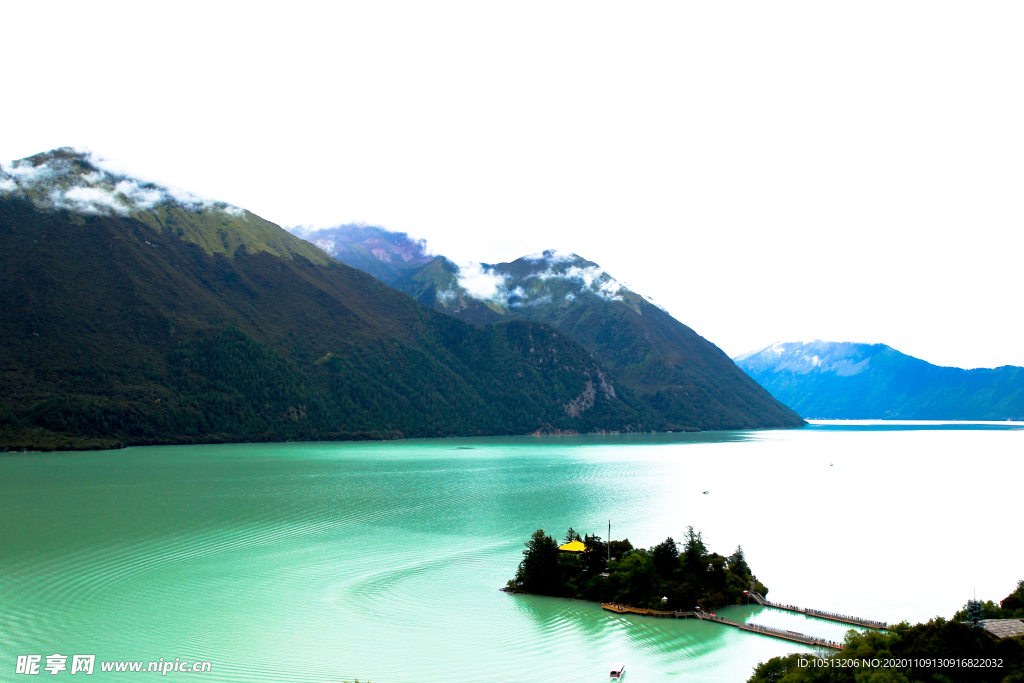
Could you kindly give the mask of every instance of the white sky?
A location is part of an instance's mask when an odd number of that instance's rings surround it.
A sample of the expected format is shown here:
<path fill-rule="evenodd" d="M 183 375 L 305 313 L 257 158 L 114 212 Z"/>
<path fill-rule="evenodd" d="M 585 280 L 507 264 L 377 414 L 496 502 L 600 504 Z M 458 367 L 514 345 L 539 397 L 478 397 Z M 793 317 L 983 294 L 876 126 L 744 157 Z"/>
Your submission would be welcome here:
<path fill-rule="evenodd" d="M 733 355 L 772 343 L 815 338 L 885 343 L 932 362 L 966 367 L 1024 364 L 1021 271 L 1024 204 L 1024 3 L 815 2 L 274 3 L 7 3 L 4 12 L 0 159 L 15 159 L 62 145 L 86 146 L 146 177 L 236 204 L 283 225 L 366 222 L 428 238 L 434 250 L 459 260 L 504 261 L 548 248 L 565 248 L 593 260 Z"/>

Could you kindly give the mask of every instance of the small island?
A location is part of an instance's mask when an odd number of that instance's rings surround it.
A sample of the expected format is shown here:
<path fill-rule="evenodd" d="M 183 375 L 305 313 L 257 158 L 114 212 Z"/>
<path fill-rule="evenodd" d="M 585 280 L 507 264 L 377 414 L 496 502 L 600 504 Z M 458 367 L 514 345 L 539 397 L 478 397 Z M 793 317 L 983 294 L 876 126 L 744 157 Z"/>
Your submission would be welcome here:
<path fill-rule="evenodd" d="M 754 590 L 764 597 L 769 590 L 755 577 L 747 563 L 741 546 L 728 556 L 708 552 L 701 533 L 690 526 L 681 543 L 671 537 L 648 549 L 634 548 L 628 539 L 604 541 L 596 535 L 580 535 L 570 526 L 562 545 L 540 528 L 531 536 L 515 575 L 504 588 L 507 592 L 574 598 L 603 603 L 615 603 L 660 610 L 692 610 L 698 606 L 703 610 L 745 603 L 745 591 Z"/>

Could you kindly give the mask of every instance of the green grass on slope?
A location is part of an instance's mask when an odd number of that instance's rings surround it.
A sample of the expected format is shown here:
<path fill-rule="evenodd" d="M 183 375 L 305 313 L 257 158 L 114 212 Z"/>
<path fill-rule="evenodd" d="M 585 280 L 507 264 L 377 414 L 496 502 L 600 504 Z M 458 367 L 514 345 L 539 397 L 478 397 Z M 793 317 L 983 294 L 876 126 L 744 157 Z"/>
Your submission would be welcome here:
<path fill-rule="evenodd" d="M 131 216 L 151 227 L 158 233 L 168 236 L 173 235 L 183 240 L 197 245 L 209 254 L 222 254 L 232 257 L 238 249 L 243 249 L 251 253 L 265 252 L 285 258 L 304 258 L 312 263 L 325 265 L 333 259 L 317 247 L 288 233 L 279 227 L 247 211 L 239 215 L 211 208 L 192 211 L 173 204 L 159 204 L 150 210 L 134 212 Z"/>

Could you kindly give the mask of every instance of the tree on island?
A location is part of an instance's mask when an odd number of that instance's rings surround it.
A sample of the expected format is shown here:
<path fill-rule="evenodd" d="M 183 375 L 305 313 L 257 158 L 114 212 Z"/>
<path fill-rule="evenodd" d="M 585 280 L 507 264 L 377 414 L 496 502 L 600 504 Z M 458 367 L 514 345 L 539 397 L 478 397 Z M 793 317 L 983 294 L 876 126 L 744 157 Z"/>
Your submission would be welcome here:
<path fill-rule="evenodd" d="M 515 576 L 508 584 L 508 588 L 514 591 L 547 595 L 560 595 L 560 574 L 558 545 L 554 538 L 545 534 L 542 529 L 538 529 L 531 537 L 523 553 L 523 559 L 520 563 Z"/>
<path fill-rule="evenodd" d="M 746 562 L 742 546 L 737 546 L 736 550 L 728 559 L 729 569 L 740 574 L 750 574 L 750 569 Z"/>
<path fill-rule="evenodd" d="M 586 534 L 582 538 L 585 548 L 584 552 L 559 552 L 555 540 L 538 529 L 527 544 L 515 576 L 507 585 L 509 591 L 577 598 L 602 602 L 617 602 L 660 609 L 692 610 L 696 604 L 708 609 L 727 604 L 741 604 L 752 581 L 763 596 L 768 590 L 753 576 L 740 548 L 728 558 L 708 551 L 701 533 L 688 526 L 682 547 L 671 537 L 649 549 L 634 548 L 628 539 L 603 542 L 599 536 Z M 580 538 L 571 526 L 569 535 Z"/>
<path fill-rule="evenodd" d="M 655 568 L 660 576 L 664 579 L 671 579 L 674 573 L 679 567 L 679 552 L 678 545 L 671 536 L 664 541 L 651 549 L 651 557 Z"/>
<path fill-rule="evenodd" d="M 707 549 L 703 541 L 701 532 L 695 531 L 692 526 L 688 526 L 686 538 L 684 542 L 683 557 L 683 564 L 690 572 L 697 573 L 707 554 Z"/>
<path fill-rule="evenodd" d="M 606 567 L 609 550 L 602 538 L 596 535 L 585 534 L 584 539 L 585 549 L 582 560 L 585 570 L 590 573 L 590 576 L 595 576 L 603 572 Z"/>
<path fill-rule="evenodd" d="M 638 605 L 652 602 L 656 598 L 660 585 L 660 581 L 649 551 L 639 549 L 628 553 L 620 560 L 614 563 L 615 567 L 608 580 L 604 582 L 614 596 L 616 602 Z"/>

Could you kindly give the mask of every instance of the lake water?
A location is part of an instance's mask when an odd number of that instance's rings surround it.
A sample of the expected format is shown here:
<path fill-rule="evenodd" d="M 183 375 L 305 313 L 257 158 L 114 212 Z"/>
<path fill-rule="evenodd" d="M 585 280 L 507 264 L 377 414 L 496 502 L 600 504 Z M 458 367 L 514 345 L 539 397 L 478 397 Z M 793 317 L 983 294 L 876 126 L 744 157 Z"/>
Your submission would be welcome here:
<path fill-rule="evenodd" d="M 727 555 L 740 545 L 773 600 L 893 622 L 951 615 L 970 597 L 1001 600 L 1024 575 L 1019 488 L 1024 469 L 1024 425 L 835 422 L 795 430 L 596 437 L 538 437 L 132 448 L 120 451 L 56 454 L 6 454 L 0 458 L 0 679 L 10 680 L 20 655 L 96 654 L 95 681 L 125 677 L 99 672 L 99 661 L 204 660 L 213 668 L 201 676 L 170 672 L 168 678 L 213 681 L 513 681 L 603 681 L 615 659 L 628 664 L 628 680 L 746 681 L 757 662 L 805 647 L 709 623 L 615 616 L 588 602 L 503 594 L 498 590 L 514 573 L 525 540 L 538 527 L 561 539 L 567 527 L 604 536 L 609 517 L 613 535 L 648 547 L 692 525 L 702 531 L 710 549 Z M 722 611 L 726 616 L 841 640 L 846 627 L 775 610 L 743 606 Z"/>

